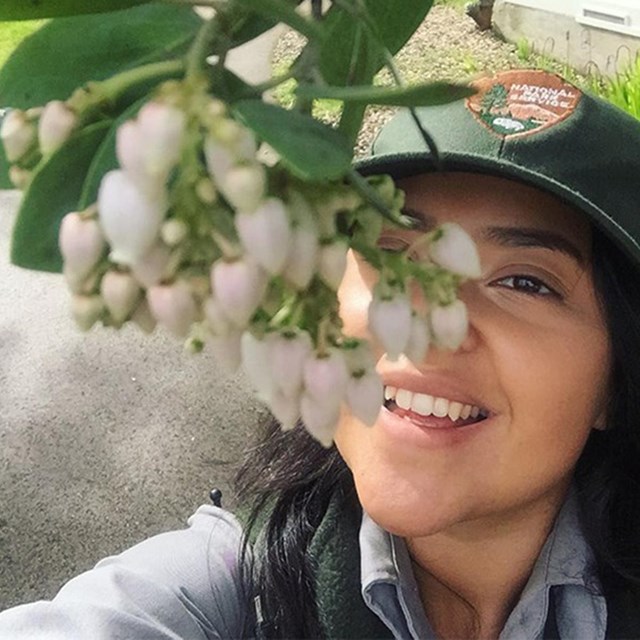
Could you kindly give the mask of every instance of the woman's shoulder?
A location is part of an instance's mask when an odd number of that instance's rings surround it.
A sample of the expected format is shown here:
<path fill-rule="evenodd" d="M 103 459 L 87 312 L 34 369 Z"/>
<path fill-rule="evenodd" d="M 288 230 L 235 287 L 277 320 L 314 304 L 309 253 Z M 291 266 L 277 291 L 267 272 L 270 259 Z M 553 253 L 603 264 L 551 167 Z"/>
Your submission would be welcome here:
<path fill-rule="evenodd" d="M 241 566 L 243 535 L 242 527 L 233 514 L 218 507 L 206 505 L 201 507 L 190 517 L 186 528 L 157 535 L 144 541 L 117 555 L 105 558 L 92 569 L 69 581 L 52 600 L 25 605 L 0 613 L 0 636 L 16 639 L 56 639 L 134 637 L 140 640 L 185 637 L 196 640 L 223 637 L 240 637 L 246 620 L 247 585 Z"/>

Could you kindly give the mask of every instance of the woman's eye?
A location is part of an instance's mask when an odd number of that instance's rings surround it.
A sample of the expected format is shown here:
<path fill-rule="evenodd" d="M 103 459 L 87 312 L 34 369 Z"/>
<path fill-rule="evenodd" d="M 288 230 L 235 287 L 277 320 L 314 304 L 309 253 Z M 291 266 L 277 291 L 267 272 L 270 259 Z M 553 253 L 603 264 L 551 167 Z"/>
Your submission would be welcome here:
<path fill-rule="evenodd" d="M 559 294 L 548 286 L 542 281 L 536 277 L 523 275 L 514 275 L 501 278 L 493 282 L 492 285 L 505 287 L 521 293 L 536 296 L 548 296 L 559 297 Z"/>
<path fill-rule="evenodd" d="M 393 253 L 399 253 L 408 248 L 409 244 L 401 239 L 395 238 L 381 238 L 378 242 L 378 248 L 386 252 Z"/>

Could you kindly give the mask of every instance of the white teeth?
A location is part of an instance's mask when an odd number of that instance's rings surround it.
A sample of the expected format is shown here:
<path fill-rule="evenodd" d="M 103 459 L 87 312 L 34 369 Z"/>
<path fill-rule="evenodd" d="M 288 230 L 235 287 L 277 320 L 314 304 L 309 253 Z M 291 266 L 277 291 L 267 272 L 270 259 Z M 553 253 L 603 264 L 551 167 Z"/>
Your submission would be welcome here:
<path fill-rule="evenodd" d="M 412 397 L 413 395 L 410 391 L 403 389 L 398 389 L 396 394 L 395 401 L 398 406 L 403 409 L 407 410 L 411 408 Z"/>
<path fill-rule="evenodd" d="M 433 411 L 434 397 L 426 394 L 415 393 L 412 400 L 411 405 L 411 409 L 415 412 L 426 416 L 430 415 Z"/>
<path fill-rule="evenodd" d="M 410 410 L 415 413 L 425 416 L 433 415 L 437 417 L 443 417 L 447 416 L 454 422 L 460 419 L 466 420 L 470 417 L 474 419 L 478 417 L 482 413 L 479 407 L 472 405 L 450 400 L 442 397 L 435 397 L 427 394 L 417 393 L 413 393 L 408 390 L 390 386 L 386 386 L 384 392 L 385 400 L 394 400 L 397 406 L 404 410 Z"/>
<path fill-rule="evenodd" d="M 447 399 L 438 397 L 434 402 L 433 415 L 437 417 L 445 417 L 448 413 L 450 403 Z"/>
<path fill-rule="evenodd" d="M 449 406 L 448 415 L 451 420 L 454 421 L 458 420 L 461 414 L 461 411 L 463 407 L 462 403 L 456 402 L 450 402 Z"/>

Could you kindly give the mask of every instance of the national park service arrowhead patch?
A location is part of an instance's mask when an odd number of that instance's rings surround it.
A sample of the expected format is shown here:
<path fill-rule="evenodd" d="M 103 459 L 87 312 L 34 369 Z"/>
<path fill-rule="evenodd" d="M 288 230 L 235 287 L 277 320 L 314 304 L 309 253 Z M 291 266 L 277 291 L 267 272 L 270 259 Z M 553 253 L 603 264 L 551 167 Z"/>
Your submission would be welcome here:
<path fill-rule="evenodd" d="M 467 107 L 478 121 L 494 133 L 505 138 L 528 136 L 556 125 L 570 116 L 574 111 L 583 93 L 558 76 L 541 70 L 515 70 L 500 73 L 490 78 L 483 78 L 473 83 L 478 92 L 466 100 Z"/>

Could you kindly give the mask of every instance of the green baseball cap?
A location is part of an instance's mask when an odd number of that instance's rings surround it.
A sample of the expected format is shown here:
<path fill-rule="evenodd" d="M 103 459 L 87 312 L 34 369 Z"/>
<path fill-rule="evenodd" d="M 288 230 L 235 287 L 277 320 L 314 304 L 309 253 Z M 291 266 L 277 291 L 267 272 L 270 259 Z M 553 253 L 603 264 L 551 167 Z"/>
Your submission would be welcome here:
<path fill-rule="evenodd" d="M 607 102 L 583 92 L 557 75 L 545 71 L 528 69 L 506 71 L 473 83 L 478 92 L 468 99 L 444 105 L 416 109 L 419 121 L 436 143 L 440 158 L 437 166 L 416 123 L 407 110 L 398 113 L 381 131 L 372 146 L 372 155 L 358 164 L 358 170 L 365 175 L 384 173 L 400 178 L 437 170 L 475 172 L 515 179 L 551 193 L 586 213 L 595 224 L 617 240 L 636 263 L 640 265 L 640 121 Z"/>

